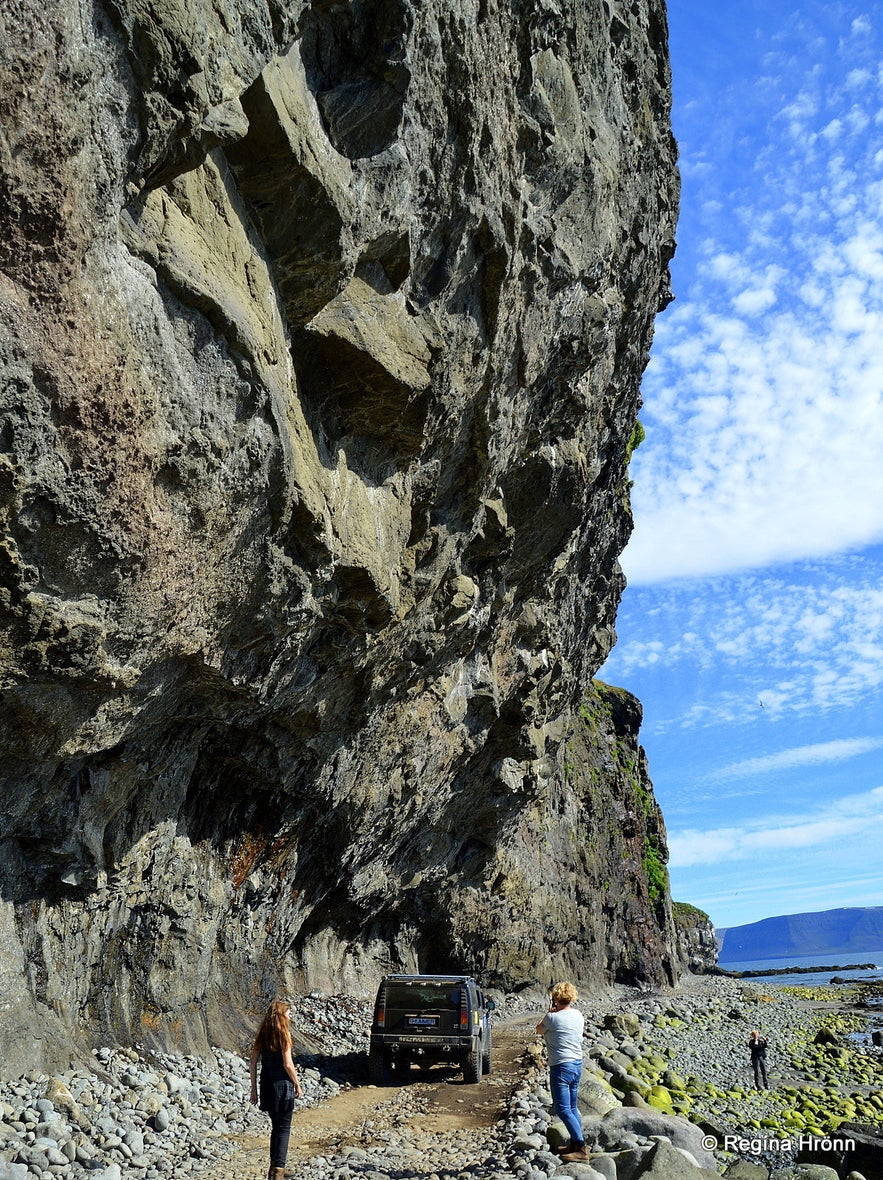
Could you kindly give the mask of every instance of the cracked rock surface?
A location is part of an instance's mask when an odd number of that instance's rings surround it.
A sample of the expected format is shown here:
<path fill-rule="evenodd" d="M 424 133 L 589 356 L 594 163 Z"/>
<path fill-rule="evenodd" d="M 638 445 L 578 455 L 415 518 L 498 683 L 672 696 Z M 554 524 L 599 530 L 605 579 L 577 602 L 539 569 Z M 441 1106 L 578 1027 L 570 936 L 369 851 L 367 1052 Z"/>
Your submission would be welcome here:
<path fill-rule="evenodd" d="M 55 1069 L 83 1046 L 134 1042 L 186 1052 L 231 1044 L 272 993 L 334 987 L 369 996 L 383 970 L 471 970 L 499 988 L 571 975 L 581 982 L 672 981 L 679 961 L 664 878 L 665 834 L 637 738 L 641 707 L 626 694 L 591 681 L 610 647 L 622 580 L 617 560 L 630 528 L 627 467 L 654 316 L 667 300 L 677 198 L 664 6 L 660 0 L 312 0 L 8 0 L 0 59 L 0 770 L 0 1070 Z"/>

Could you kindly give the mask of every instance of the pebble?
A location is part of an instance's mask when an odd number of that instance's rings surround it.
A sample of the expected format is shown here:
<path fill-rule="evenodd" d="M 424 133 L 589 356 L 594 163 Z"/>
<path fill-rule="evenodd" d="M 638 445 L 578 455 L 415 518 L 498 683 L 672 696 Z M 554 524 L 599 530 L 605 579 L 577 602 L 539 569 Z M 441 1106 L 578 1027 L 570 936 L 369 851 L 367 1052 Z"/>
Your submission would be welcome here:
<path fill-rule="evenodd" d="M 118 1180 L 125 1174 L 152 1180 L 187 1174 L 192 1176 L 235 1153 L 231 1135 L 268 1136 L 267 1117 L 250 1104 L 248 1062 L 236 1054 L 215 1048 L 213 1062 L 177 1054 L 141 1054 L 136 1049 L 101 1046 L 95 1052 L 96 1070 L 75 1069 L 56 1077 L 33 1073 L 0 1086 L 0 1180 L 48 1180 L 49 1176 L 70 1180 Z M 320 1029 L 324 1055 L 299 1053 L 305 1105 L 317 1105 L 353 1082 L 339 1062 L 366 1049 L 371 1007 L 348 997 L 321 997 L 314 994 L 292 1000 L 295 1028 Z"/>
<path fill-rule="evenodd" d="M 624 991 L 600 1013 L 586 1001 L 586 1095 L 598 1110 L 584 1119 L 593 1157 L 590 1164 L 563 1164 L 549 1147 L 555 1124 L 543 1055 L 534 1055 L 502 1118 L 494 1128 L 419 1133 L 407 1124 L 428 1105 L 418 1086 L 397 1088 L 361 1127 L 361 1140 L 287 1169 L 288 1180 L 549 1180 L 616 1180 L 618 1153 L 631 1152 L 635 1167 L 660 1139 L 657 1112 L 615 1105 L 616 1118 L 601 1118 L 611 1105 L 610 1088 L 649 1053 L 658 1055 L 660 1081 L 676 1091 L 690 1076 L 728 1094 L 726 1100 L 694 1098 L 694 1111 L 723 1129 L 744 1131 L 748 1122 L 783 1110 L 777 1093 L 743 1092 L 750 1082 L 745 1027 L 761 1026 L 771 1042 L 770 1080 L 807 1082 L 787 1060 L 783 1048 L 796 1037 L 807 1041 L 813 1030 L 813 1014 L 792 1003 L 759 1004 L 758 993 L 738 980 L 689 978 L 675 997 Z M 95 1051 L 96 1071 L 76 1069 L 55 1078 L 33 1073 L 0 1088 L 0 1180 L 81 1180 L 120 1180 L 124 1174 L 150 1180 L 198 1175 L 227 1161 L 231 1180 L 255 1174 L 238 1166 L 233 1136 L 268 1137 L 267 1118 L 248 1103 L 248 1063 L 237 1055 L 217 1048 L 212 1063 L 177 1054 L 149 1054 L 104 1046 Z M 292 999 L 294 1028 L 305 1030 L 305 1048 L 298 1056 L 305 1105 L 315 1106 L 362 1081 L 371 1007 L 347 996 L 325 997 L 315 994 Z M 508 1018 L 537 1011 L 537 999 L 500 996 L 497 1018 Z M 772 1168 L 789 1168 L 788 1176 L 800 1177 L 805 1166 L 784 1157 L 764 1161 Z M 681 1118 L 683 1140 L 673 1146 L 690 1149 L 700 1131 Z"/>

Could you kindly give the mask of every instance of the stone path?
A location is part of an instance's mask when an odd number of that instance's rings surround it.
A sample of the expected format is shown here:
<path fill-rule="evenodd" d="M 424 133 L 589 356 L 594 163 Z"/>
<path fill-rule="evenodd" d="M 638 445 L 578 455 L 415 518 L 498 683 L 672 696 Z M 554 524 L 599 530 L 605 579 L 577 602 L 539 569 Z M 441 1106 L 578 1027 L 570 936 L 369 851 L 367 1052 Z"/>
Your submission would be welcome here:
<path fill-rule="evenodd" d="M 587 1142 L 592 1144 L 592 1165 L 562 1162 L 548 1150 L 563 1133 L 552 1117 L 546 1062 L 533 1031 L 538 1008 L 526 995 L 506 1000 L 494 1025 L 496 1072 L 469 1086 L 458 1072 L 438 1066 L 379 1087 L 364 1084 L 367 1016 L 348 997 L 302 997 L 301 1024 L 317 1042 L 298 1053 L 306 1098 L 295 1114 L 287 1180 L 548 1180 L 611 1180 L 624 1150 L 636 1168 L 664 1137 L 712 1170 L 716 1163 L 703 1139 L 710 1124 L 721 1143 L 732 1132 L 827 1130 L 841 1119 L 883 1123 L 883 1053 L 850 1043 L 851 1031 L 867 1018 L 856 1009 L 814 994 L 806 998 L 778 989 L 761 990 L 725 979 L 687 980 L 677 994 L 653 995 L 633 992 L 582 1003 L 586 1024 L 585 1074 L 581 1093 Z M 73 1069 L 61 1077 L 27 1075 L 0 1089 L 0 1180 L 62 1177 L 119 1180 L 132 1173 L 146 1180 L 264 1180 L 268 1165 L 269 1122 L 248 1100 L 248 1064 L 231 1051 L 216 1049 L 213 1060 L 104 1047 L 96 1050 L 95 1067 Z M 749 1027 L 759 1027 L 771 1038 L 770 1091 L 761 1093 L 748 1087 L 746 1040 Z M 769 1147 L 750 1156 L 778 1174 L 793 1164 L 790 1150 Z M 706 1130 L 675 1116 L 687 1110 Z M 824 1043 L 814 1043 L 819 1023 L 827 1025 Z M 721 1166 L 732 1161 L 731 1148 L 716 1157 Z M 883 1174 L 873 1167 L 865 1180 Z"/>
<path fill-rule="evenodd" d="M 460 1073 L 440 1066 L 426 1071 L 412 1070 L 408 1079 L 383 1087 L 365 1085 L 344 1090 L 322 1104 L 295 1112 L 286 1175 L 290 1180 L 310 1180 L 342 1172 L 367 1175 L 382 1169 L 384 1175 L 399 1174 L 404 1177 L 491 1176 L 506 1168 L 500 1132 L 511 1096 L 524 1076 L 528 1065 L 521 1058 L 534 1038 L 532 1024 L 523 1021 L 507 1028 L 495 1028 L 494 1050 L 495 1072 L 476 1085 L 463 1084 Z M 257 1180 L 267 1175 L 269 1126 L 265 1137 L 229 1135 L 236 1154 L 199 1172 L 203 1180 Z"/>

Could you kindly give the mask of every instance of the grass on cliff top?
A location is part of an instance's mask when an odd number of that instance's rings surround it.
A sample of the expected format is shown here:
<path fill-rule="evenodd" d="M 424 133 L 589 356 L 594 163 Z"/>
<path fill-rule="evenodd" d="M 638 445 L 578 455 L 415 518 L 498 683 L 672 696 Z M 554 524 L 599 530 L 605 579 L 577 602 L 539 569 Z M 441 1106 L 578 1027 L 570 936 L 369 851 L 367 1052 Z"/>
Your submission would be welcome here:
<path fill-rule="evenodd" d="M 675 921 L 682 925 L 691 925 L 703 923 L 711 924 L 710 916 L 704 911 L 689 903 L 678 901 L 672 901 L 672 910 Z"/>

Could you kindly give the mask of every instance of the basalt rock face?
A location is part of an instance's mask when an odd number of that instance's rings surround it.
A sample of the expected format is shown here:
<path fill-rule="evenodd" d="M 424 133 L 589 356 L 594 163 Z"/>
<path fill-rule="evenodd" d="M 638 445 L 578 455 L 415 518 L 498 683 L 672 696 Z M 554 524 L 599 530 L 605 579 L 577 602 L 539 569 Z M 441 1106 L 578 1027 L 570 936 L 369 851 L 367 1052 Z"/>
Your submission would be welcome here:
<path fill-rule="evenodd" d="M 0 872 L 0 1061 L 5 1072 L 51 1064 L 79 1037 L 202 1045 L 235 1037 L 237 1019 L 279 988 L 340 986 L 367 993 L 383 969 L 470 969 L 505 987 L 570 974 L 582 981 L 671 978 L 676 957 L 664 876 L 664 834 L 636 741 L 637 704 L 589 683 L 610 647 L 622 579 L 616 560 L 629 531 L 627 464 L 654 315 L 667 300 L 676 198 L 664 8 L 658 0 L 425 0 L 166 0 L 12 0 L 4 6 L 0 86 L 0 586 L 3 779 Z"/>
<path fill-rule="evenodd" d="M 708 914 L 689 904 L 675 902 L 672 906 L 680 960 L 684 969 L 696 974 L 712 971 L 718 966 L 718 946 L 716 934 L 713 924 Z"/>

